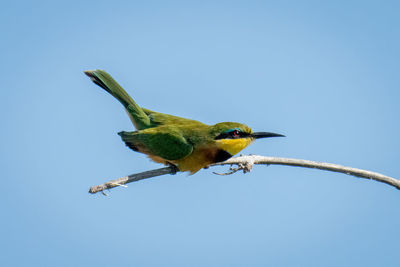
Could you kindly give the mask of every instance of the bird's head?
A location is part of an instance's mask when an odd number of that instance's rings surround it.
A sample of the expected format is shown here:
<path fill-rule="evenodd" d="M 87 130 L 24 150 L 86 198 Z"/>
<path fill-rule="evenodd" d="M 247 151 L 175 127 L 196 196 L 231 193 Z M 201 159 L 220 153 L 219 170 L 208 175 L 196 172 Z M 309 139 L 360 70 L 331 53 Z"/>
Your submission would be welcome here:
<path fill-rule="evenodd" d="M 218 147 L 229 153 L 232 156 L 236 154 L 245 148 L 249 145 L 256 139 L 271 137 L 284 137 L 284 135 L 268 132 L 253 132 L 251 128 L 244 124 L 231 122 L 222 122 L 212 126 L 210 133 Z"/>

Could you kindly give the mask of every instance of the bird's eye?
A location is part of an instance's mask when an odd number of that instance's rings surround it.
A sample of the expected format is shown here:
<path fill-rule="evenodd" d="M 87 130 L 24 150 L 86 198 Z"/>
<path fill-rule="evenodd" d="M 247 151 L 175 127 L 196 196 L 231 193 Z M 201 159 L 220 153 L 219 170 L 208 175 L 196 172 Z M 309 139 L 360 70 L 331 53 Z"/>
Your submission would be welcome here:
<path fill-rule="evenodd" d="M 235 137 L 239 137 L 240 136 L 240 132 L 238 130 L 234 130 L 233 132 L 232 130 L 232 136 Z"/>
<path fill-rule="evenodd" d="M 224 139 L 235 139 L 244 138 L 248 136 L 248 134 L 239 130 L 229 130 L 224 132 L 223 132 L 217 136 L 216 135 L 215 140 Z"/>

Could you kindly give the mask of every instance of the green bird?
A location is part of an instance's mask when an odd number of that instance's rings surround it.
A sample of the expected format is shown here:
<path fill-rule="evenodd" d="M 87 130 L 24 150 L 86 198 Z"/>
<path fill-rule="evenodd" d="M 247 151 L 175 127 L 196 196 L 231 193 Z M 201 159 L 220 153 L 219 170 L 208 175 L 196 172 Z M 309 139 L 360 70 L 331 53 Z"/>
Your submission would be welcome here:
<path fill-rule="evenodd" d="M 249 145 L 256 139 L 270 137 L 281 137 L 285 135 L 268 132 L 253 132 L 247 125 L 234 122 L 223 122 L 212 125 L 208 125 L 195 120 L 188 119 L 166 114 L 155 112 L 139 106 L 130 96 L 108 73 L 103 70 L 89 70 L 84 72 L 96 84 L 116 98 L 125 108 L 131 121 L 138 131 L 127 132 L 123 131 L 118 133 L 129 148 L 135 151 L 146 154 L 151 159 L 156 162 L 175 166 L 178 170 L 183 172 L 188 171 L 192 174 L 214 163 L 225 161 L 245 148 Z"/>

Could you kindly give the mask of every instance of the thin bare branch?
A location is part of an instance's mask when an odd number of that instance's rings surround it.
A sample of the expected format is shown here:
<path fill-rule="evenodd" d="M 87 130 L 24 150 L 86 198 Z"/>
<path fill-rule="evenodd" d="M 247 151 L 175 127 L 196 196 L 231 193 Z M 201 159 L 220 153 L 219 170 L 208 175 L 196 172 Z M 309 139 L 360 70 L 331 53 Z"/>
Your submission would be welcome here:
<path fill-rule="evenodd" d="M 254 164 L 269 165 L 283 165 L 318 169 L 342 173 L 362 178 L 375 180 L 376 181 L 385 183 L 395 187 L 395 188 L 400 189 L 400 180 L 375 172 L 329 163 L 318 162 L 300 159 L 272 157 L 253 155 L 235 157 L 222 162 L 211 165 L 211 166 L 224 165 L 238 165 L 238 168 L 230 168 L 230 172 L 224 173 L 221 175 L 229 175 L 241 170 L 245 173 L 250 171 Z M 110 181 L 103 184 L 91 187 L 89 193 L 93 194 L 99 192 L 104 193 L 104 190 L 119 186 L 123 186 L 128 183 L 167 174 L 175 174 L 177 169 L 173 166 L 162 168 L 135 174 Z"/>
<path fill-rule="evenodd" d="M 100 192 L 104 194 L 106 193 L 102 192 L 107 189 L 110 189 L 118 186 L 122 186 L 127 187 L 125 184 L 138 181 L 141 180 L 150 178 L 167 174 L 175 174 L 176 172 L 176 168 L 172 166 L 168 166 L 170 167 L 166 167 L 158 169 L 147 171 L 140 173 L 134 174 L 117 179 L 109 181 L 103 184 L 95 186 L 92 186 L 88 192 L 94 194 Z"/>
<path fill-rule="evenodd" d="M 217 163 L 211 166 L 222 165 L 239 164 L 237 165 L 243 164 L 246 166 L 244 170 L 246 173 L 249 169 L 249 165 L 250 166 L 254 164 L 271 165 L 281 165 L 301 167 L 318 169 L 342 173 L 362 178 L 375 180 L 376 181 L 385 183 L 400 189 L 400 180 L 375 172 L 330 163 L 319 162 L 300 159 L 272 157 L 253 155 L 246 156 L 242 156 L 229 159 L 223 162 Z"/>

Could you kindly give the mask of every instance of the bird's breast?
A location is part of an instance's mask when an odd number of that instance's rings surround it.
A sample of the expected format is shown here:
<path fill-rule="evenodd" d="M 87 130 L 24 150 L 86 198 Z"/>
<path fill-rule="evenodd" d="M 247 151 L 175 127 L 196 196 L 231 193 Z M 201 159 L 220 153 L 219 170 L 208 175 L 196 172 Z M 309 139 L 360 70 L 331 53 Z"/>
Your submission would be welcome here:
<path fill-rule="evenodd" d="M 192 175 L 201 169 L 206 167 L 214 163 L 224 161 L 233 156 L 225 151 L 215 146 L 216 145 L 208 144 L 210 145 L 196 147 L 191 154 L 186 157 L 185 158 L 173 161 L 172 163 L 177 165 L 180 171 L 190 171 Z"/>
<path fill-rule="evenodd" d="M 215 140 L 215 142 L 206 144 L 196 147 L 191 154 L 184 158 L 175 161 L 172 163 L 176 164 L 181 171 L 189 171 L 193 174 L 202 168 L 206 167 L 213 163 L 225 161 L 245 148 L 252 143 L 253 140 L 250 138 L 242 138 L 238 139 L 225 139 Z"/>

